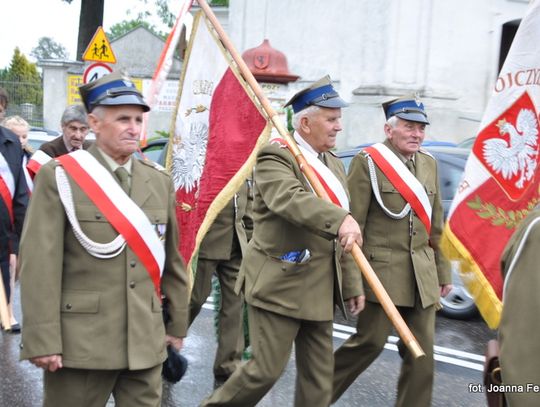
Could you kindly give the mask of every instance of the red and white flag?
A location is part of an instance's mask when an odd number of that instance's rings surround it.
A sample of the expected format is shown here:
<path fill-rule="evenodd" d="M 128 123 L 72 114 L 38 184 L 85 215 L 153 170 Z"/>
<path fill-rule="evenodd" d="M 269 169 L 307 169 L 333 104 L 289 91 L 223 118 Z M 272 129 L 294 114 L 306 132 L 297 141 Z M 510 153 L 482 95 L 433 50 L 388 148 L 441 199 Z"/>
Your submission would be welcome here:
<path fill-rule="evenodd" d="M 174 62 L 174 57 L 183 27 L 188 26 L 187 22 L 191 20 L 191 15 L 189 11 L 192 5 L 193 0 L 183 0 L 180 10 L 174 25 L 167 39 L 161 54 L 155 71 L 148 89 L 145 89 L 145 100 L 152 110 L 157 102 L 158 97 L 161 91 Z M 141 134 L 141 146 L 146 145 L 148 136 L 147 134 L 148 122 L 148 112 L 143 115 L 143 124 Z"/>
<path fill-rule="evenodd" d="M 231 58 L 218 39 L 208 19 L 200 11 L 195 18 L 179 87 L 179 100 L 174 118 L 174 133 L 170 138 L 167 165 L 175 182 L 178 221 L 180 234 L 180 251 L 185 261 L 190 261 L 204 235 L 215 218 L 250 174 L 254 164 L 258 148 L 268 141 L 271 126 L 255 102 L 245 82 L 234 65 L 230 64 Z"/>
<path fill-rule="evenodd" d="M 540 49 L 537 44 L 540 33 L 540 1 L 536 1 L 531 7 L 519 27 L 503 67 L 493 89 L 493 93 L 483 117 L 479 132 L 466 166 L 464 176 L 451 207 L 443 238 L 443 248 L 449 260 L 459 260 L 461 264 L 460 272 L 482 315 L 491 328 L 498 327 L 502 305 L 502 279 L 500 265 L 500 257 L 507 242 L 518 224 L 539 201 L 540 196 L 539 181 L 539 157 L 540 131 L 538 114 L 540 103 Z"/>

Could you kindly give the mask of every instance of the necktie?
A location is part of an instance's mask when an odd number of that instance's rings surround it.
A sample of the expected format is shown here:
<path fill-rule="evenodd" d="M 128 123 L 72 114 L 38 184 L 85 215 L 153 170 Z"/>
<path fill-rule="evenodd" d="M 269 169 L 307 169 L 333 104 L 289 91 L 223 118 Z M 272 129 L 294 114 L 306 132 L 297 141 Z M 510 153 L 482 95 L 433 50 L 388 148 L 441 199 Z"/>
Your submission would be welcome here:
<path fill-rule="evenodd" d="M 410 160 L 407 160 L 405 164 L 412 174 L 415 175 L 415 168 L 413 160 L 409 159 Z"/>
<path fill-rule="evenodd" d="M 123 167 L 118 167 L 114 172 L 119 181 L 120 185 L 125 192 L 129 195 L 130 191 L 129 180 L 129 174 L 127 170 Z"/>
<path fill-rule="evenodd" d="M 326 165 L 326 161 L 325 158 L 324 153 L 319 153 L 318 155 L 318 159 L 324 164 Z"/>

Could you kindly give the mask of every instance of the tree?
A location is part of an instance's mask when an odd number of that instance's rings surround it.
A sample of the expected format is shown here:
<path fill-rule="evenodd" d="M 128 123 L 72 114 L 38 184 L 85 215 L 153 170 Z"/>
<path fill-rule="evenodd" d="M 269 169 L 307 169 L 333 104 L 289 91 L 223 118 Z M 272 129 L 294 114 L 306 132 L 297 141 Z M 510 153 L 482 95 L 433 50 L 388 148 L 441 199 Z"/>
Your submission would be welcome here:
<path fill-rule="evenodd" d="M 10 92 L 10 104 L 16 105 L 20 105 L 24 103 L 28 103 L 36 105 L 42 105 L 42 98 L 43 94 L 41 78 L 34 63 L 29 62 L 25 55 L 16 47 L 9 68 L 3 69 L 0 75 L 0 80 L 16 84 Z"/>
<path fill-rule="evenodd" d="M 58 43 L 49 37 L 41 37 L 38 42 L 38 46 L 35 47 L 30 54 L 32 56 L 38 60 L 51 59 L 67 59 L 68 55 L 66 48 L 62 44 Z"/>
<path fill-rule="evenodd" d="M 91 40 L 98 27 L 103 25 L 104 0 L 81 0 L 81 8 L 79 22 L 79 30 L 77 48 L 77 54 L 76 59 L 81 60 L 83 54 Z M 73 0 L 61 0 L 71 4 Z"/>

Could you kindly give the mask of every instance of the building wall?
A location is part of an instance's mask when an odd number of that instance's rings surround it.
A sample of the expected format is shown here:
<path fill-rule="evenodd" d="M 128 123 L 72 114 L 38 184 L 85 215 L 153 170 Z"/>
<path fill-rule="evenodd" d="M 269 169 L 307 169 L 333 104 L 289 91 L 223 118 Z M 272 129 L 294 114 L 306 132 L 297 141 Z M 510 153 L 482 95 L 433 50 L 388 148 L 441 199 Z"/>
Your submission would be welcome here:
<path fill-rule="evenodd" d="M 384 118 L 380 102 L 409 93 L 419 92 L 426 106 L 431 122 L 427 137 L 431 139 L 457 141 L 475 135 L 484 110 L 497 76 L 502 24 L 525 16 L 528 0 L 457 0 L 451 1 L 429 0 L 332 0 L 230 0 L 229 19 L 229 33 L 240 53 L 259 44 L 267 37 L 273 46 L 286 54 L 291 72 L 302 77 L 288 87 L 288 95 L 329 73 L 343 97 L 351 103 L 351 107 L 344 109 L 344 130 L 337 146 L 343 148 L 382 139 Z"/>

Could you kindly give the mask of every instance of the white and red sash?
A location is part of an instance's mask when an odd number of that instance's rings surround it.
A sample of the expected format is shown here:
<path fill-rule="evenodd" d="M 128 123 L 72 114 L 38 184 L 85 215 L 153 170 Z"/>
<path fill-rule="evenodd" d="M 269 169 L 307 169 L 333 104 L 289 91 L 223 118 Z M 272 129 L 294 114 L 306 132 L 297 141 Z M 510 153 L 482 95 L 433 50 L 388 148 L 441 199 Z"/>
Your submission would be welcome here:
<path fill-rule="evenodd" d="M 318 179 L 331 200 L 334 204 L 343 208 L 349 211 L 349 201 L 348 196 L 343 185 L 331 170 L 323 163 L 319 160 L 316 153 L 300 136 L 295 133 L 295 139 L 301 152 L 306 160 L 313 170 Z M 274 138 L 271 142 L 276 142 L 281 144 L 291 150 L 291 149 L 287 141 L 281 138 Z"/>
<path fill-rule="evenodd" d="M 44 152 L 38 149 L 31 157 L 26 166 L 27 169 L 31 178 L 33 179 L 41 167 L 43 165 L 53 159 Z"/>
<path fill-rule="evenodd" d="M 373 160 L 396 189 L 409 204 L 424 225 L 429 235 L 431 228 L 431 222 L 432 208 L 425 190 L 423 186 L 398 157 L 385 145 L 381 143 L 377 143 L 363 149 Z"/>
<path fill-rule="evenodd" d="M 12 173 L 7 162 L 2 154 L 0 152 L 0 197 L 4 202 L 9 214 L 10 220 L 12 224 L 14 223 L 13 204 L 13 199 L 15 191 L 15 181 Z"/>
<path fill-rule="evenodd" d="M 32 176 L 29 171 L 27 167 L 29 161 L 27 156 L 23 154 L 22 166 L 22 170 L 24 174 L 29 193 L 33 192 L 33 181 Z"/>
<path fill-rule="evenodd" d="M 104 167 L 89 153 L 83 150 L 78 151 L 55 158 L 64 169 L 104 215 L 117 232 L 123 236 L 129 246 L 144 265 L 153 282 L 159 298 L 161 298 L 160 291 L 160 279 L 164 268 L 165 254 L 163 245 L 147 216 L 123 190 L 108 170 Z"/>

